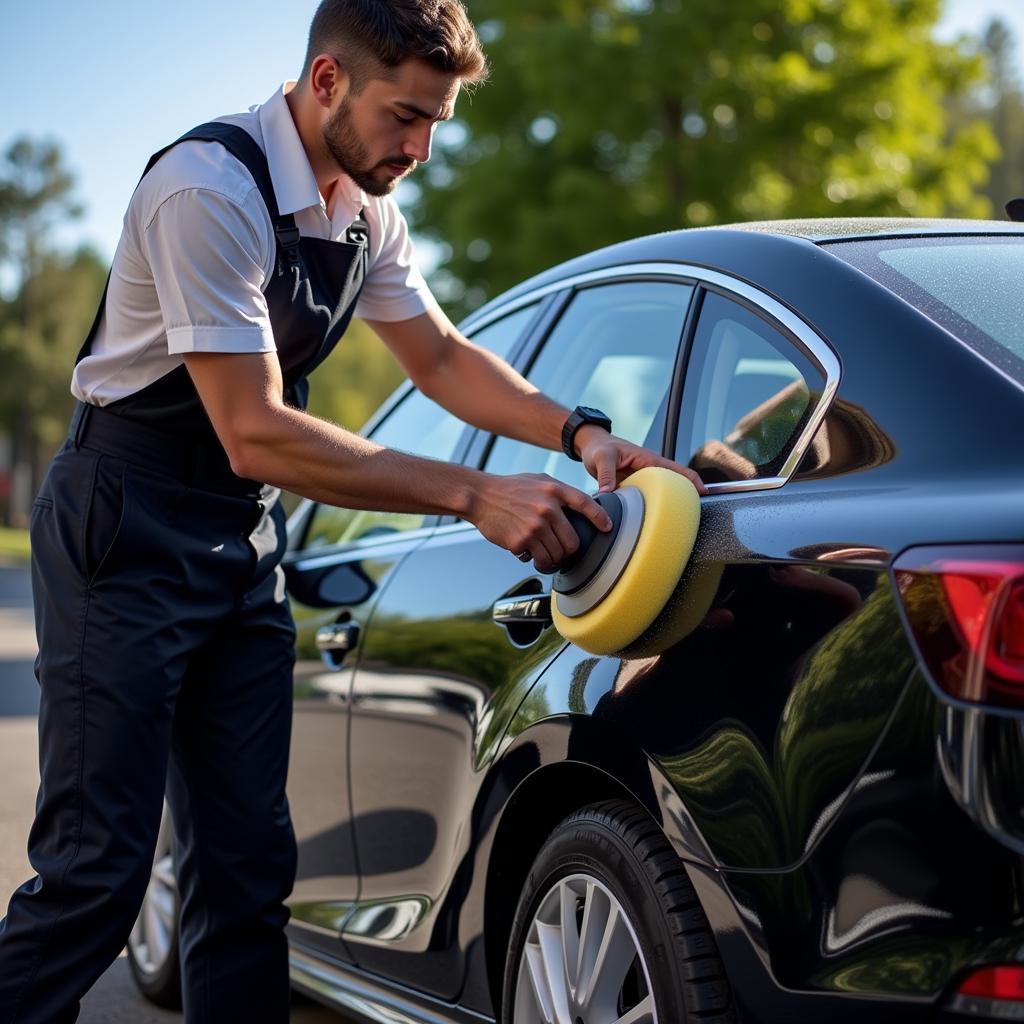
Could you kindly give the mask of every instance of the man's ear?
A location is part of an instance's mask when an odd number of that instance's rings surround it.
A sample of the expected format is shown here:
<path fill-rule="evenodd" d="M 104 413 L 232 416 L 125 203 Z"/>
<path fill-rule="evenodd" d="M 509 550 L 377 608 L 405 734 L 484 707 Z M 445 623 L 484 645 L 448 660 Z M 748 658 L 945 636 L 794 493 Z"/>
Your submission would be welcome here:
<path fill-rule="evenodd" d="M 350 77 L 334 57 L 326 54 L 319 54 L 312 63 L 309 76 L 309 86 L 311 94 L 322 107 L 329 109 L 333 107 L 337 101 L 348 93 L 350 86 Z"/>

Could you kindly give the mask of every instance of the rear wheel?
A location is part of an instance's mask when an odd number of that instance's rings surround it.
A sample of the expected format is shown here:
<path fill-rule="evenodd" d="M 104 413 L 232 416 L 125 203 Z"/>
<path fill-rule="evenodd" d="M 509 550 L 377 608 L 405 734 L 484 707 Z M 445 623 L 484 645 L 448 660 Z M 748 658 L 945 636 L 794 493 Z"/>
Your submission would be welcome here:
<path fill-rule="evenodd" d="M 663 835 L 646 813 L 624 800 L 609 800 L 577 810 L 559 825 L 539 852 L 524 886 L 513 923 L 504 977 L 500 1024 L 731 1024 L 735 1020 L 731 996 L 711 930 L 684 868 Z"/>
<path fill-rule="evenodd" d="M 139 915 L 129 938 L 127 949 L 129 964 L 137 985 L 144 996 L 156 1005 L 180 1010 L 182 1003 L 178 934 L 180 905 L 175 873 L 173 830 L 169 810 L 165 803 L 150 879 Z"/>

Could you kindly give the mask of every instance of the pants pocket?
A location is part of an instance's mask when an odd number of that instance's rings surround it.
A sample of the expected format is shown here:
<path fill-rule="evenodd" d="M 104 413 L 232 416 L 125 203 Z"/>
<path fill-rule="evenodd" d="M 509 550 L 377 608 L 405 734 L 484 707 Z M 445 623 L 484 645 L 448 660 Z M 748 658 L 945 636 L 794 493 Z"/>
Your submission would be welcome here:
<path fill-rule="evenodd" d="M 82 550 L 85 576 L 90 587 L 111 569 L 118 542 L 124 536 L 129 504 L 125 462 L 110 456 L 100 455 L 95 464 L 92 484 L 83 525 Z"/>

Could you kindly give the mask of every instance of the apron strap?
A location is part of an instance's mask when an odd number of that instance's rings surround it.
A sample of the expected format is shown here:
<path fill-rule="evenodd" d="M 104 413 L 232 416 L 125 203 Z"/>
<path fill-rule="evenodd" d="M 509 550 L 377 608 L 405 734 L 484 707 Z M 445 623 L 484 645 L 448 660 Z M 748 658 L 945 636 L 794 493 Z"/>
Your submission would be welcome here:
<path fill-rule="evenodd" d="M 299 234 L 293 215 L 280 216 L 266 156 L 254 138 L 243 128 L 222 122 L 209 122 L 192 129 L 151 156 L 140 178 L 140 182 L 162 156 L 175 146 L 189 140 L 218 142 L 243 164 L 252 176 L 274 224 L 278 245 L 278 261 L 283 251 L 291 264 L 298 261 L 298 244 Z M 91 328 L 75 359 L 75 366 L 89 354 L 101 321 L 109 287 L 110 277 L 109 273 Z"/>

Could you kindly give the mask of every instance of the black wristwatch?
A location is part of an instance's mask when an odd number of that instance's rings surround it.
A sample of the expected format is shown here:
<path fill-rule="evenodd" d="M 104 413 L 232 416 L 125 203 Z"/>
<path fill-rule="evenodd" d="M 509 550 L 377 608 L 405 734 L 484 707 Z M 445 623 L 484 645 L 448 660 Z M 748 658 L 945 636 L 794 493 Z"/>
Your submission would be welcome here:
<path fill-rule="evenodd" d="M 589 407 L 577 406 L 569 416 L 563 426 L 561 438 L 563 451 L 571 459 L 575 461 L 582 461 L 580 456 L 576 454 L 573 445 L 574 437 L 578 429 L 585 424 L 594 424 L 602 427 L 610 433 L 612 424 L 610 418 L 600 410 Z"/>

